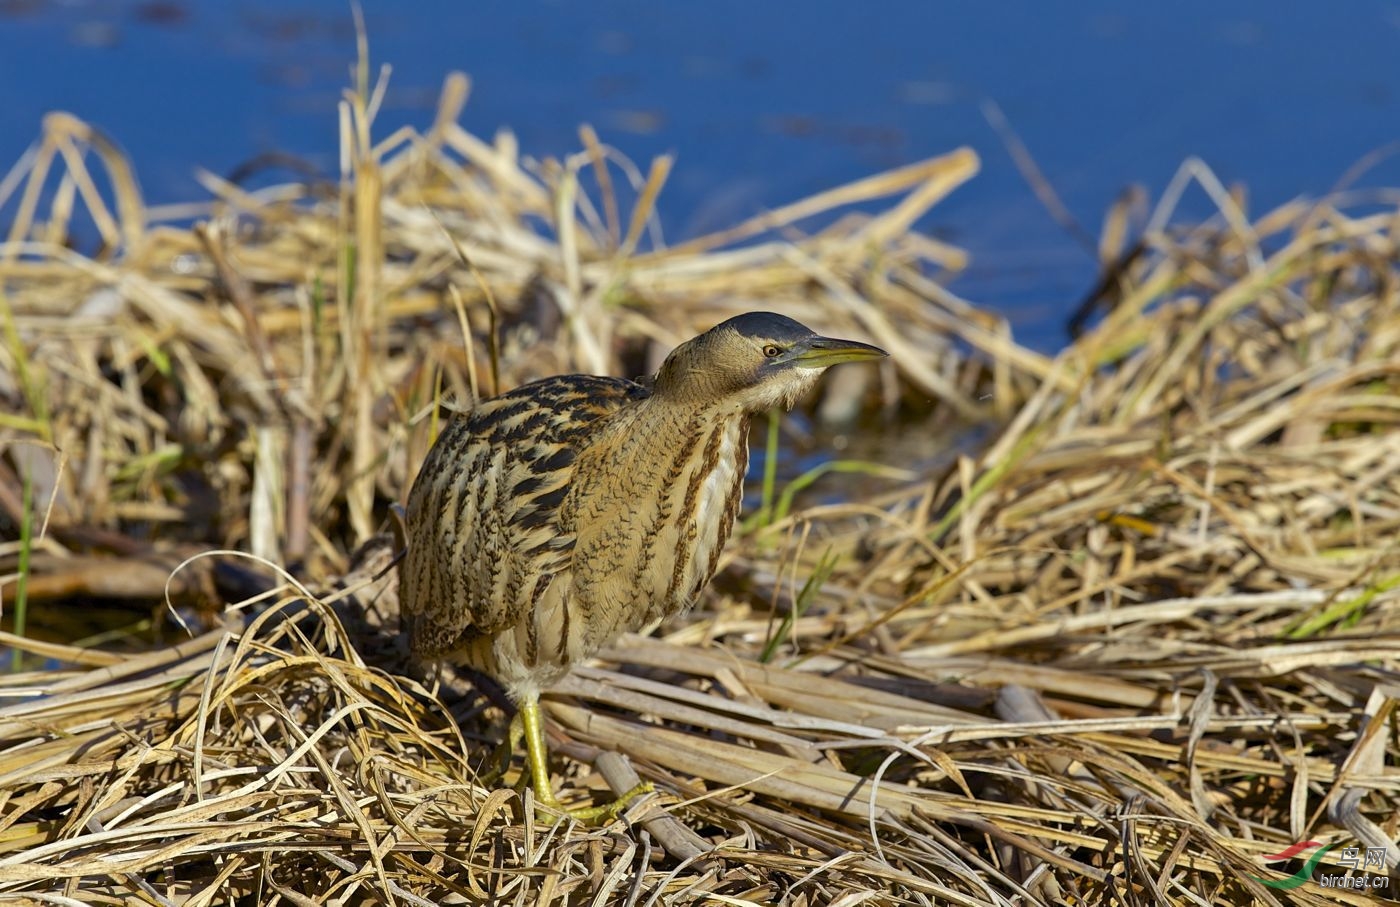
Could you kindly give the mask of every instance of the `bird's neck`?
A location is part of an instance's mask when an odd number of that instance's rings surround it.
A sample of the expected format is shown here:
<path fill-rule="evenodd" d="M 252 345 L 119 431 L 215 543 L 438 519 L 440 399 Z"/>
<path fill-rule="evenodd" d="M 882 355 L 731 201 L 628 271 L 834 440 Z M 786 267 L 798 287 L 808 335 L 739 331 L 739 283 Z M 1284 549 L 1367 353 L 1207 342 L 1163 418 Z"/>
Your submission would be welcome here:
<path fill-rule="evenodd" d="M 609 632 L 640 629 L 691 604 L 716 570 L 723 549 L 738 516 L 747 464 L 748 414 L 739 409 L 711 410 L 650 398 L 637 408 L 620 413 L 585 458 L 602 458 L 607 462 L 578 469 L 588 482 L 576 486 L 571 506 L 577 514 L 578 535 L 574 555 L 578 588 L 592 589 L 590 595 L 628 599 L 629 607 L 617 609 Z"/>
<path fill-rule="evenodd" d="M 652 488 L 656 500 L 664 501 L 662 513 L 684 514 L 721 530 L 720 547 L 727 537 L 738 514 L 748 461 L 749 412 L 732 406 L 692 405 L 671 399 L 651 398 L 634 413 L 635 418 L 629 426 L 619 426 L 627 438 L 621 443 L 626 450 L 617 465 L 628 470 L 635 486 Z"/>
<path fill-rule="evenodd" d="M 748 462 L 748 442 L 751 413 L 735 407 L 695 406 L 678 408 L 668 421 L 673 427 L 669 437 L 659 437 L 657 442 L 674 455 L 672 498 L 681 513 L 690 513 L 703 524 L 713 527 L 718 536 L 707 540 L 714 548 L 707 568 L 711 570 L 739 514 Z"/>
<path fill-rule="evenodd" d="M 651 437 L 652 448 L 669 467 L 660 477 L 657 499 L 662 502 L 653 517 L 668 524 L 661 545 L 673 552 L 674 564 L 669 577 L 654 590 L 667 608 L 687 607 L 716 571 L 721 553 L 739 515 L 748 460 L 749 413 L 738 408 L 677 407 L 654 422 L 669 426 Z"/>
<path fill-rule="evenodd" d="M 749 411 L 730 405 L 700 404 L 689 401 L 655 397 L 647 401 L 647 411 L 636 427 L 642 430 L 645 443 L 655 451 L 703 451 L 708 445 L 731 446 L 745 458 L 742 466 L 746 466 L 748 433 L 751 417 Z M 696 463 L 708 463 L 711 458 L 702 456 Z"/>

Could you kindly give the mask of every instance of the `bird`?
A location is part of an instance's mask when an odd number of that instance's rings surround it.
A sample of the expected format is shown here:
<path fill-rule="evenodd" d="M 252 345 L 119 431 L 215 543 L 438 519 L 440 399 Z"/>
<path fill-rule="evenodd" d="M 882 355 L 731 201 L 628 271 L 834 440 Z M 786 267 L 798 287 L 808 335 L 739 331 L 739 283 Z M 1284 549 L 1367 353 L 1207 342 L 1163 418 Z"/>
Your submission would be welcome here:
<path fill-rule="evenodd" d="M 511 734 L 524 736 L 530 784 L 537 804 L 584 819 L 604 815 L 604 810 L 564 808 L 552 790 L 539 696 L 543 691 L 621 634 L 641 630 L 691 606 L 712 577 L 741 507 L 751 417 L 778 408 L 791 409 L 830 365 L 886 357 L 886 351 L 866 343 L 824 337 L 791 318 L 766 311 L 734 316 L 674 348 L 652 378 L 638 381 L 578 374 L 544 378 L 476 404 L 452 417 L 430 449 L 409 492 L 405 516 L 406 550 L 400 569 L 402 612 L 411 655 L 421 663 L 458 663 L 495 680 L 518 710 Z"/>

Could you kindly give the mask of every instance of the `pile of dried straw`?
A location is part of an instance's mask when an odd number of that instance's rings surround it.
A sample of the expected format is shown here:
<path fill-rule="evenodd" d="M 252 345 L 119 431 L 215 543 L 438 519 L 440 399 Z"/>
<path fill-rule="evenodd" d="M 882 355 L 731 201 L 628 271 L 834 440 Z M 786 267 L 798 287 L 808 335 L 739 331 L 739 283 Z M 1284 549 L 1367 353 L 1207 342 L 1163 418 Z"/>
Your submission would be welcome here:
<path fill-rule="evenodd" d="M 0 498 L 5 609 L 118 598 L 181 615 L 193 636 L 138 657 L 8 634 L 4 641 L 60 666 L 6 677 L 0 719 L 0 891 L 64 903 L 384 902 L 397 904 L 1356 903 L 1365 895 L 1320 886 L 1268 887 L 1304 864 L 1263 860 L 1303 840 L 1338 844 L 1317 870 L 1338 873 L 1342 847 L 1355 847 L 1373 884 L 1400 865 L 1399 599 L 1400 299 L 1394 200 L 1344 199 L 1285 206 L 1251 222 L 1223 195 L 1221 218 L 1189 228 L 1154 220 L 1107 243 L 1100 323 L 1054 358 L 1015 345 L 1006 326 L 946 292 L 935 279 L 963 258 L 913 225 L 977 168 L 966 150 L 838 188 L 711 237 L 666 247 L 652 217 L 669 162 L 638 172 L 584 128 L 580 153 L 565 160 L 527 161 L 506 134 L 488 144 L 456 125 L 467 83 L 451 78 L 431 129 L 370 141 L 376 94 L 364 86 L 342 104 L 344 170 L 338 183 L 287 185 L 251 193 L 208 176 L 213 200 L 197 209 L 145 210 L 127 161 L 85 124 L 54 114 L 39 144 L 0 185 L 10 236 L 0 250 Z M 888 347 L 892 365 L 828 387 L 820 411 L 838 420 L 863 410 L 932 437 L 962 423 L 991 426 L 971 454 L 910 464 L 839 462 L 769 485 L 701 605 L 651 638 L 627 638 L 548 697 L 562 795 L 584 800 L 639 773 L 658 789 L 607 827 L 537 821 L 492 754 L 505 717 L 451 676 L 415 679 L 401 670 L 382 529 L 438 425 L 436 403 L 564 370 L 640 374 L 674 343 L 736 311 L 763 308 Z M 80 215 L 93 221 L 103 247 L 84 256 L 62 242 Z M 838 505 L 796 493 L 811 482 Z M 206 554 L 229 547 L 262 559 Z"/>

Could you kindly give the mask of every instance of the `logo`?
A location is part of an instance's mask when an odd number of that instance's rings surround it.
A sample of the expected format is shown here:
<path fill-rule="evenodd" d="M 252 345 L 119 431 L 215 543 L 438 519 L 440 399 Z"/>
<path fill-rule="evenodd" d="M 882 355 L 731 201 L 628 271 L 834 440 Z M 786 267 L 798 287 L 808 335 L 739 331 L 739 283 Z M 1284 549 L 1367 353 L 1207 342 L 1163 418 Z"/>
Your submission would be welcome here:
<path fill-rule="evenodd" d="M 1252 876 L 1256 880 L 1269 887 L 1286 890 L 1292 890 L 1309 881 L 1316 866 L 1335 845 L 1322 846 L 1321 842 L 1310 840 L 1293 844 L 1278 854 L 1264 856 L 1265 861 L 1272 862 L 1289 859 L 1312 848 L 1321 848 L 1310 858 L 1304 866 L 1293 875 L 1283 879 L 1268 879 Z"/>
<path fill-rule="evenodd" d="M 1346 847 L 1331 864 L 1353 870 L 1360 868 L 1364 871 L 1359 875 L 1344 873 L 1323 873 L 1317 880 L 1322 887 L 1367 890 L 1387 887 L 1390 879 L 1385 873 L 1385 847 L 1367 847 L 1364 852 L 1358 847 Z M 1294 890 L 1312 879 L 1314 871 L 1328 853 L 1337 848 L 1337 843 L 1324 845 L 1319 841 L 1309 840 L 1295 843 L 1276 854 L 1263 856 L 1266 863 L 1292 859 L 1310 850 L 1315 851 L 1307 860 L 1304 866 L 1292 875 L 1281 879 L 1252 876 L 1256 881 L 1275 889 Z M 1373 868 L 1377 874 L 1371 875 Z"/>

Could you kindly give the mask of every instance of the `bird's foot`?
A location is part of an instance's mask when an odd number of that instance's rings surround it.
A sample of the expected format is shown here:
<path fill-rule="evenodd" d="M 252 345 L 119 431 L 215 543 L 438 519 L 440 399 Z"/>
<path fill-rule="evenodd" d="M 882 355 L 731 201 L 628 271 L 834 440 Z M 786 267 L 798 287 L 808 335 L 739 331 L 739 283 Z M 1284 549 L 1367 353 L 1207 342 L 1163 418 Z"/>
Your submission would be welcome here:
<path fill-rule="evenodd" d="M 637 798 L 654 790 L 650 782 L 641 782 L 611 802 L 590 807 L 568 807 L 555 796 L 547 766 L 542 716 L 537 702 L 526 701 L 522 703 L 511 725 L 506 742 L 508 748 L 513 749 L 523 737 L 525 742 L 530 784 L 533 789 L 537 813 L 553 816 L 564 814 L 584 824 L 600 824 L 612 821 Z M 522 777 L 520 785 L 522 790 L 526 779 Z"/>
<path fill-rule="evenodd" d="M 535 803 L 538 815 L 546 815 L 552 818 L 561 813 L 583 824 L 605 824 L 612 821 L 635 800 L 639 797 L 654 790 L 652 783 L 643 781 L 611 802 L 587 807 L 570 807 L 561 803 L 551 791 L 542 792 L 535 789 Z"/>

